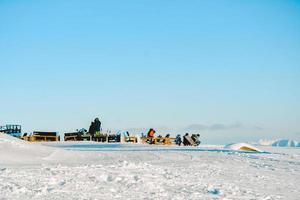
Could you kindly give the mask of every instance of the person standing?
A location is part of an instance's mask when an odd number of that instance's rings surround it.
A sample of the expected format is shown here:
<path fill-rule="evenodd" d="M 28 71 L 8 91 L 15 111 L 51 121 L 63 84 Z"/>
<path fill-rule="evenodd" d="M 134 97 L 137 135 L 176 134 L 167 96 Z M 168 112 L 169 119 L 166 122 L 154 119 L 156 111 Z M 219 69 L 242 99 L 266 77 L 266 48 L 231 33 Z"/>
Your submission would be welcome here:
<path fill-rule="evenodd" d="M 92 138 L 92 140 L 95 140 L 95 138 L 100 136 L 101 127 L 101 123 L 99 119 L 100 118 L 96 118 L 92 123 L 91 121 L 91 124 L 89 128 L 89 133 L 91 134 Z"/>
<path fill-rule="evenodd" d="M 91 136 L 92 136 L 92 139 L 94 142 L 95 138 L 95 134 L 94 136 L 95 132 L 95 127 L 94 122 L 91 122 L 91 124 L 89 128 L 89 131 L 88 131 Z"/>
<path fill-rule="evenodd" d="M 100 136 L 101 130 L 101 123 L 99 119 L 100 118 L 96 118 L 94 121 L 95 130 L 95 134 L 96 136 Z"/>
<path fill-rule="evenodd" d="M 187 139 L 188 136 L 189 138 L 189 134 L 187 133 L 186 133 L 183 138 L 183 145 L 186 146 L 190 146 L 190 143 Z"/>

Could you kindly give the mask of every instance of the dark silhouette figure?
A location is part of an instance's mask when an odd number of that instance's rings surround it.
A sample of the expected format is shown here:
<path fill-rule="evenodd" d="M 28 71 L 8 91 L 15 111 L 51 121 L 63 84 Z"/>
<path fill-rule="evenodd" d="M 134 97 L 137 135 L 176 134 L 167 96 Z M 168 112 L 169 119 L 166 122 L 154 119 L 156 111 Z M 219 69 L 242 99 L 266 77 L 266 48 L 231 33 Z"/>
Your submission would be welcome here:
<path fill-rule="evenodd" d="M 183 138 L 183 145 L 185 146 L 189 146 L 190 144 L 188 140 L 187 141 L 186 136 L 190 136 L 189 135 L 187 132 Z"/>
<path fill-rule="evenodd" d="M 95 127 L 94 122 L 91 122 L 91 124 L 89 128 L 89 131 L 88 131 L 91 135 L 93 140 L 94 140 L 95 132 Z"/>
<path fill-rule="evenodd" d="M 96 135 L 98 135 L 96 136 L 100 135 L 101 126 L 101 122 L 100 122 L 99 118 L 96 118 L 93 123 L 92 121 L 91 124 L 89 128 L 89 132 L 91 135 L 93 140 L 94 140 Z"/>
<path fill-rule="evenodd" d="M 181 146 L 182 141 L 181 137 L 182 136 L 178 134 L 175 139 L 175 144 L 179 146 Z"/>
<path fill-rule="evenodd" d="M 99 119 L 100 118 L 96 118 L 94 121 L 95 128 L 95 132 L 100 132 L 101 130 L 101 123 Z"/>

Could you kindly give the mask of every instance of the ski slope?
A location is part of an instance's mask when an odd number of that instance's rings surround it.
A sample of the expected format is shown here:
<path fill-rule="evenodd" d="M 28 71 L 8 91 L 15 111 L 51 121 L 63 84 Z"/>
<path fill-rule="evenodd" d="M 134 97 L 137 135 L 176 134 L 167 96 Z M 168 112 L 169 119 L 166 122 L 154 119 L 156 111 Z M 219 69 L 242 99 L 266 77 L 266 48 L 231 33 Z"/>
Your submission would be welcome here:
<path fill-rule="evenodd" d="M 285 199 L 298 200 L 300 195 L 299 187 L 300 173 L 300 152 L 298 148 L 286 148 L 262 147 L 267 153 L 249 153 L 234 151 L 222 151 L 222 146 L 208 146 L 200 147 L 202 151 L 182 151 L 178 147 L 168 151 L 166 147 L 155 147 L 155 152 L 147 149 L 152 147 L 137 146 L 143 151 L 131 151 L 129 146 L 125 152 L 121 149 L 92 149 L 87 150 L 72 148 L 68 151 L 63 145 L 76 145 L 76 143 L 51 143 L 52 146 L 34 143 L 29 143 L 0 134 L 0 199 L 89 199 L 240 199 L 262 199 L 266 200 Z"/>

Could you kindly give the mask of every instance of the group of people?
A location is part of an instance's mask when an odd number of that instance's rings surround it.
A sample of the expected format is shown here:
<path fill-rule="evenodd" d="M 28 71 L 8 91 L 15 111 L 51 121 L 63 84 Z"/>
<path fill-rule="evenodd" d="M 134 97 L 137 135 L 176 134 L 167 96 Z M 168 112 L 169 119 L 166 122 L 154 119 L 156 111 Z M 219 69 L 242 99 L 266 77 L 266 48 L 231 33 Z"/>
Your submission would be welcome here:
<path fill-rule="evenodd" d="M 181 146 L 182 144 L 185 146 L 196 146 L 200 145 L 201 141 L 200 140 L 200 134 L 192 134 L 190 137 L 188 132 L 183 136 L 183 140 L 181 136 L 181 135 L 178 134 L 175 139 L 174 141 L 176 145 Z M 156 132 L 152 127 L 148 132 L 147 135 L 147 141 L 149 144 L 153 144 L 154 142 L 154 136 Z M 168 134 L 164 137 L 162 141 L 164 143 L 170 138 L 170 134 Z M 158 139 L 163 137 L 160 135 L 156 137 L 158 138 Z"/>
<path fill-rule="evenodd" d="M 176 145 L 181 146 L 182 143 L 185 146 L 197 146 L 201 144 L 200 138 L 200 134 L 193 134 L 190 136 L 189 137 L 189 133 L 187 133 L 183 136 L 183 140 L 182 141 L 181 135 L 177 135 L 175 139 L 175 144 L 178 144 Z"/>
<path fill-rule="evenodd" d="M 176 145 L 181 146 L 182 144 L 185 146 L 196 146 L 200 145 L 201 141 L 200 140 L 200 134 L 192 134 L 190 137 L 189 133 L 187 133 L 183 136 L 183 140 L 181 136 L 182 135 L 177 135 L 174 141 Z M 100 139 L 100 141 L 102 140 L 101 135 L 101 121 L 98 119 L 100 118 L 96 118 L 91 124 L 88 131 L 91 135 L 93 140 L 95 141 Z M 148 131 L 146 138 L 147 136 L 147 141 L 149 144 L 153 144 L 155 143 L 155 135 L 156 131 L 152 128 Z M 162 139 L 162 143 L 170 143 L 167 141 L 170 141 L 170 134 L 167 134 L 164 138 L 160 135 L 156 137 L 156 139 Z M 129 133 L 127 131 L 127 133 L 129 137 Z M 142 134 L 142 137 L 144 137 L 144 134 Z"/>

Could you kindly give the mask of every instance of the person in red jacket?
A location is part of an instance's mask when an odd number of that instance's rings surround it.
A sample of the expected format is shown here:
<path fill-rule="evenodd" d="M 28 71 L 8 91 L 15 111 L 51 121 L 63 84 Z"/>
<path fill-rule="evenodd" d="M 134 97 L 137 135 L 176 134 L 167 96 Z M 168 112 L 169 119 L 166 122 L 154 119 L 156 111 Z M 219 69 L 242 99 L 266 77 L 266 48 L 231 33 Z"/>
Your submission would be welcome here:
<path fill-rule="evenodd" d="M 153 138 L 155 133 L 157 132 L 152 128 L 148 131 L 147 137 Z"/>

